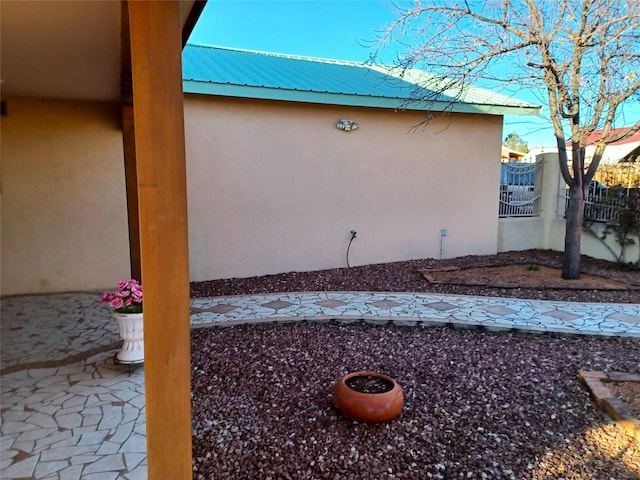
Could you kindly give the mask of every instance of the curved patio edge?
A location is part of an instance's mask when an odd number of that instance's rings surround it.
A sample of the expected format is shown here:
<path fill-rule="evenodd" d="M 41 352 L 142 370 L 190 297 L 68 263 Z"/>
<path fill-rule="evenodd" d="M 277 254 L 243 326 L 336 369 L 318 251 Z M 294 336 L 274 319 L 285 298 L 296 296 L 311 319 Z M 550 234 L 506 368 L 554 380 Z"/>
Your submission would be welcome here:
<path fill-rule="evenodd" d="M 295 292 L 289 293 L 197 298 L 191 300 L 191 327 L 229 326 L 252 323 L 307 321 L 350 323 L 362 322 L 375 325 L 392 324 L 400 326 L 451 326 L 459 328 L 483 328 L 494 331 L 513 330 L 534 333 L 545 333 L 640 337 L 640 304 L 575 303 L 554 301 L 421 293 L 373 292 Z"/>

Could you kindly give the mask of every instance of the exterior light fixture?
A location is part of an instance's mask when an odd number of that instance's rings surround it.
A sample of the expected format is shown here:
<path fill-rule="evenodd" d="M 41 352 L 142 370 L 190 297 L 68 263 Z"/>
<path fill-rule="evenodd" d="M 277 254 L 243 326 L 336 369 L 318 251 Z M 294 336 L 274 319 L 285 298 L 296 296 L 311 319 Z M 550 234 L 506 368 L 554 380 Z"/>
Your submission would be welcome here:
<path fill-rule="evenodd" d="M 346 131 L 356 130 L 357 129 L 359 125 L 355 122 L 351 120 L 347 119 L 339 119 L 341 120 L 337 123 L 336 127 L 341 130 Z"/>

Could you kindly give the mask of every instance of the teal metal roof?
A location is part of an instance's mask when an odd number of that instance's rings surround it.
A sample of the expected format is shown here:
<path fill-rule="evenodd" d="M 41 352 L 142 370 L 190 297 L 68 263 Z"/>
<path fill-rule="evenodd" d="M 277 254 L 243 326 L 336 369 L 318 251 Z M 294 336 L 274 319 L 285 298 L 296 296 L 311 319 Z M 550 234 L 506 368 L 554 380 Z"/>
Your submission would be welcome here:
<path fill-rule="evenodd" d="M 451 88 L 439 93 L 445 80 L 415 69 L 404 70 L 360 63 L 188 44 L 183 51 L 183 88 L 186 93 L 339 105 L 383 108 L 493 114 L 539 114 L 540 107 L 480 88 L 467 86 L 460 92 Z"/>

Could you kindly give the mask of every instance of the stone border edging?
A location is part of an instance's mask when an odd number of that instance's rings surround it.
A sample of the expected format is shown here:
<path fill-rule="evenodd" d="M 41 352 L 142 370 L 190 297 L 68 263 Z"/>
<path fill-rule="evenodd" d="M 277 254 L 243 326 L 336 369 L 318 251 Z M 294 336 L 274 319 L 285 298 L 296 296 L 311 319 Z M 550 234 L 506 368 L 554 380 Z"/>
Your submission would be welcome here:
<path fill-rule="evenodd" d="M 614 396 L 607 384 L 613 381 L 621 381 L 640 382 L 640 374 L 633 374 L 621 372 L 585 371 L 581 370 L 578 373 L 579 379 L 587 386 L 594 401 L 630 436 L 640 442 L 640 419 L 635 418 L 631 412 L 628 404 Z"/>
<path fill-rule="evenodd" d="M 442 328 L 446 327 L 460 329 L 469 329 L 484 330 L 492 332 L 513 332 L 525 334 L 558 335 L 571 335 L 609 337 L 635 337 L 624 332 L 606 332 L 591 330 L 580 330 L 558 326 L 518 325 L 510 323 L 482 323 L 477 321 L 459 319 L 451 317 L 445 318 L 408 317 L 357 315 L 344 315 L 340 316 L 330 315 L 318 316 L 276 316 L 256 318 L 226 320 L 222 321 L 205 321 L 201 323 L 192 323 L 191 329 L 216 327 L 221 328 L 246 325 L 297 323 L 332 323 L 340 325 L 365 324 L 375 326 L 419 327 L 428 328 Z"/>

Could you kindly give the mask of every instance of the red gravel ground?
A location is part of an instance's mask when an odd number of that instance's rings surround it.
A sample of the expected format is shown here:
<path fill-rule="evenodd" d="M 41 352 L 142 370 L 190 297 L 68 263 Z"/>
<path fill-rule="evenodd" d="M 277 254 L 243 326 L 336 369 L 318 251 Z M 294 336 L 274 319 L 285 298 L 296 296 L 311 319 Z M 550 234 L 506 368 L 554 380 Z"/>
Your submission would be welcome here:
<path fill-rule="evenodd" d="M 427 269 L 441 269 L 449 267 L 467 268 L 480 266 L 487 267 L 506 265 L 536 265 L 559 268 L 562 263 L 562 253 L 548 250 L 529 250 L 509 252 L 485 256 L 469 256 L 443 260 L 428 259 L 331 269 L 311 272 L 296 272 L 237 279 L 225 279 L 194 283 L 191 287 L 191 297 L 222 296 L 226 295 L 313 291 L 368 291 L 391 292 L 425 292 L 569 301 L 615 303 L 640 303 L 640 271 L 624 269 L 614 263 L 583 256 L 581 264 L 583 272 L 619 281 L 629 286 L 630 290 L 552 289 L 538 288 L 531 286 L 524 288 L 495 288 L 484 285 L 464 285 L 430 284 L 419 271 Z M 502 278 L 508 282 L 510 278 Z"/>
<path fill-rule="evenodd" d="M 515 479 L 640 479 L 640 445 L 608 420 L 590 399 L 588 391 L 577 378 L 578 370 L 626 371 L 640 374 L 640 339 L 545 335 L 436 328 L 294 323 L 243 326 L 194 330 L 192 335 L 193 465 L 195 479 Z M 349 290 L 426 291 L 426 282 L 416 269 L 443 263 L 426 260 L 366 267 L 194 284 L 191 289 L 197 294 L 254 293 L 272 291 Z M 331 394 L 336 379 L 355 370 L 376 370 L 394 377 L 404 389 L 405 405 L 400 417 L 378 426 L 357 423 L 340 415 L 333 405 Z M 569 292 L 553 290 L 544 295 L 564 295 L 563 300 L 585 295 L 589 300 L 638 302 L 638 292 Z M 536 251 L 537 256 L 522 259 L 524 264 L 557 261 L 557 254 Z M 457 266 L 506 259 L 472 257 L 445 261 Z M 590 267 L 614 276 L 619 275 L 610 264 L 594 261 Z M 638 280 L 638 272 L 619 272 L 630 283 Z M 483 294 L 506 295 L 485 289 Z"/>

